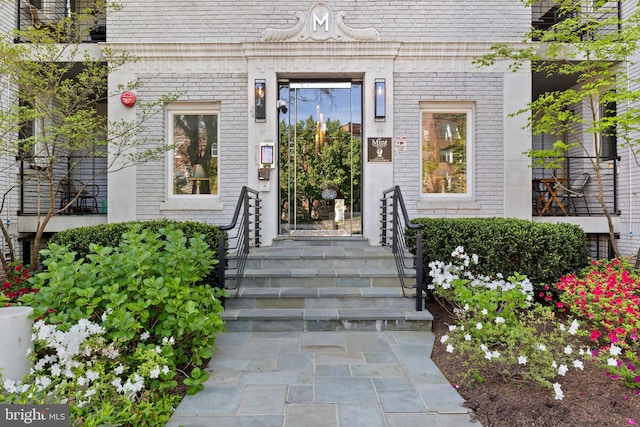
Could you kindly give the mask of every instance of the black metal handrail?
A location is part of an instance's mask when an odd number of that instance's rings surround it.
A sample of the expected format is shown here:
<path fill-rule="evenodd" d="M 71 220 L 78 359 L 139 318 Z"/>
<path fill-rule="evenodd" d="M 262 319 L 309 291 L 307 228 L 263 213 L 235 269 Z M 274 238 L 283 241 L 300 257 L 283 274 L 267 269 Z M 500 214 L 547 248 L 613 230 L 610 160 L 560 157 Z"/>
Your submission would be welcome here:
<path fill-rule="evenodd" d="M 248 255 L 251 248 L 260 246 L 260 199 L 257 191 L 244 186 L 239 197 L 231 224 L 220 227 L 220 231 L 218 251 L 218 285 L 219 289 L 234 290 L 238 294 Z M 228 279 L 236 282 L 232 287 L 227 284 Z"/>
<path fill-rule="evenodd" d="M 423 295 L 424 287 L 423 283 L 422 236 L 422 225 L 411 223 L 406 208 L 399 185 L 382 192 L 383 196 L 381 200 L 381 246 L 391 246 L 403 292 L 406 297 L 405 289 L 415 289 L 416 311 L 423 311 Z M 415 275 L 415 285 L 411 286 L 406 283 L 405 279 Z M 414 230 L 408 236 L 406 230 Z"/>

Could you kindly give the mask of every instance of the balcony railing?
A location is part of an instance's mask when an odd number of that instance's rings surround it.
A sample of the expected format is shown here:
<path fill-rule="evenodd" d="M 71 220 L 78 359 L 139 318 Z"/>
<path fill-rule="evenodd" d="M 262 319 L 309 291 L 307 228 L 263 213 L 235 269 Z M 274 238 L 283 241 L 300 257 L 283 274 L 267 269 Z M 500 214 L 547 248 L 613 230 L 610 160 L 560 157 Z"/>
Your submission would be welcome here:
<path fill-rule="evenodd" d="M 580 19 L 575 22 L 575 31 L 580 33 L 582 39 L 587 37 L 594 38 L 598 32 L 610 33 L 619 29 L 617 20 L 620 16 L 620 1 L 609 1 L 602 3 L 598 0 L 576 0 L 574 4 L 582 3 L 572 11 L 567 11 L 561 8 L 561 2 L 554 1 L 542 0 L 531 6 L 532 16 L 532 26 L 535 30 L 544 31 L 554 31 L 560 23 L 568 19 Z M 603 25 L 596 25 L 594 29 L 587 29 L 587 22 L 599 22 Z M 534 37 L 534 39 L 539 39 L 539 37 Z"/>
<path fill-rule="evenodd" d="M 107 177 L 105 171 L 106 159 L 98 157 L 77 157 L 71 156 L 56 163 L 53 173 L 53 181 L 55 192 L 55 209 L 59 210 L 63 208 L 78 195 L 77 200 L 60 214 L 81 215 L 107 214 Z M 48 210 L 51 199 L 49 185 L 48 171 L 43 159 L 33 158 L 20 162 L 20 202 L 19 215 L 44 215 Z"/>
<path fill-rule="evenodd" d="M 26 29 L 30 27 L 53 30 L 62 43 L 72 40 L 79 34 L 84 34 L 80 42 L 99 42 L 106 41 L 106 15 L 97 13 L 87 19 L 79 20 L 77 16 L 86 15 L 86 11 L 93 8 L 93 0 L 77 0 L 73 3 L 69 0 L 15 0 L 17 11 L 17 29 Z M 63 19 L 68 19 L 68 24 L 61 28 L 57 26 Z M 15 40 L 20 42 L 25 40 Z"/>
<path fill-rule="evenodd" d="M 603 216 L 605 213 L 602 206 L 595 197 L 600 194 L 597 177 L 599 172 L 603 188 L 602 195 L 606 207 L 610 214 L 616 215 L 618 211 L 617 194 L 617 176 L 618 158 L 600 159 L 586 157 L 566 157 L 562 168 L 552 170 L 535 168 L 532 171 L 533 184 L 532 211 L 532 216 Z M 571 188 L 584 174 L 588 174 L 588 179 L 582 190 L 578 192 L 570 192 Z M 556 200 L 546 203 L 549 199 L 549 192 L 544 187 L 545 183 L 555 191 Z M 600 172 L 596 171 L 596 161 Z M 544 186 L 538 186 L 542 182 Z"/>

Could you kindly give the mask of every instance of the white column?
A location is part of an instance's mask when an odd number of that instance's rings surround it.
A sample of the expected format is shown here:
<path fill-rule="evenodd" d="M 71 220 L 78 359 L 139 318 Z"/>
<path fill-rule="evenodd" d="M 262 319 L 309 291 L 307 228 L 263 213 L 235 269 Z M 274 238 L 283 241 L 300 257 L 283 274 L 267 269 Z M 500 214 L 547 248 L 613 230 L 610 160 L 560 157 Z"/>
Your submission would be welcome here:
<path fill-rule="evenodd" d="M 531 218 L 532 211 L 531 207 L 532 197 L 530 158 L 524 153 L 531 149 L 531 134 L 529 130 L 523 128 L 527 125 L 528 114 L 522 114 L 512 117 L 508 116 L 526 107 L 531 100 L 531 74 L 528 67 L 524 67 L 516 73 L 506 71 L 504 77 L 504 173 L 505 190 L 504 197 L 504 216 L 516 218 Z"/>
<path fill-rule="evenodd" d="M 383 191 L 393 186 L 393 162 L 383 162 L 379 163 L 367 161 L 367 139 L 373 137 L 390 137 L 393 145 L 393 60 L 381 60 L 379 71 L 367 72 L 363 84 L 363 120 L 364 124 L 363 133 L 363 168 L 362 173 L 363 193 L 362 197 L 363 215 L 363 236 L 368 239 L 370 244 L 377 246 L 380 242 L 380 225 L 379 221 L 380 211 L 380 199 Z M 386 93 L 386 116 L 384 121 L 375 121 L 375 79 L 385 79 Z"/>
<path fill-rule="evenodd" d="M 136 193 L 137 186 L 136 173 L 136 167 L 132 165 L 121 170 L 117 170 L 123 163 L 123 159 L 113 159 L 113 153 L 109 152 L 109 164 L 114 163 L 112 170 L 118 171 L 108 173 L 108 203 L 107 218 L 109 223 L 131 221 L 136 219 L 136 204 L 137 200 Z M 109 122 L 116 122 L 120 120 L 127 121 L 136 121 L 136 107 L 127 107 L 122 104 L 120 100 L 120 94 L 117 90 L 118 85 L 124 85 L 133 80 L 133 75 L 122 72 L 118 72 L 109 75 L 109 93 L 114 95 L 109 98 L 108 107 L 108 112 Z"/>

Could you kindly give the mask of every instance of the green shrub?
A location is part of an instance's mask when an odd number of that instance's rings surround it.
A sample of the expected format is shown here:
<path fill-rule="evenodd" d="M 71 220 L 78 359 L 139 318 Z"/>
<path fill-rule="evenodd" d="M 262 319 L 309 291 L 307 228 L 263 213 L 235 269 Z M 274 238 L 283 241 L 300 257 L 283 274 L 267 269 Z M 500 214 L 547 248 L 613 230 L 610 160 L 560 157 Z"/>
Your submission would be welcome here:
<path fill-rule="evenodd" d="M 106 337 L 111 341 L 127 344 L 133 350 L 139 343 L 136 337 L 142 335 L 147 337 L 145 344 L 160 345 L 165 339 L 175 339 L 175 364 L 191 363 L 199 365 L 210 356 L 215 334 L 224 330 L 224 324 L 219 313 L 223 310 L 220 300 L 220 291 L 205 284 L 199 284 L 217 262 L 203 236 L 197 232 L 190 239 L 172 223 L 156 232 L 135 223 L 124 233 L 118 247 L 112 247 L 90 244 L 87 256 L 78 259 L 77 254 L 56 243 L 50 243 L 44 258 L 45 270 L 33 277 L 32 283 L 40 292 L 24 296 L 23 303 L 33 306 L 36 317 L 45 319 L 48 323 L 67 328 L 83 319 L 102 321 L 101 326 L 107 330 Z"/>
<path fill-rule="evenodd" d="M 462 246 L 466 252 L 478 255 L 480 261 L 477 267 L 479 274 L 493 275 L 499 273 L 506 277 L 514 272 L 527 276 L 535 286 L 545 283 L 552 283 L 565 274 L 579 270 L 587 264 L 586 235 L 580 227 L 563 223 L 556 224 L 542 223 L 510 218 L 419 218 L 412 221 L 422 225 L 424 271 L 427 272 L 429 263 L 438 260 L 449 259 L 457 246 Z"/>
<path fill-rule="evenodd" d="M 76 252 L 76 259 L 86 258 L 90 251 L 91 244 L 107 247 L 116 247 L 120 244 L 123 234 L 129 230 L 132 225 L 138 224 L 143 228 L 156 233 L 170 224 L 181 230 L 188 239 L 202 233 L 206 242 L 216 257 L 220 231 L 217 226 L 193 221 L 177 221 L 164 219 L 125 222 L 75 228 L 56 233 L 49 239 L 50 243 L 66 246 L 69 251 Z M 203 281 L 212 284 L 217 282 L 217 269 L 214 267 Z"/>

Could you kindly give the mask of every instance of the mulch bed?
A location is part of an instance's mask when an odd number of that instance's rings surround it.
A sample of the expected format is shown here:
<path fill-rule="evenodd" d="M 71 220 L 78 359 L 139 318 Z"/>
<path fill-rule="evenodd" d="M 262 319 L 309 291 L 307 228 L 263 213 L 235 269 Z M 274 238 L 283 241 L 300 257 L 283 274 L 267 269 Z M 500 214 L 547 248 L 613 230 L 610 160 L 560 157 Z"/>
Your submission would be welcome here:
<path fill-rule="evenodd" d="M 440 344 L 439 338 L 448 332 L 448 325 L 455 322 L 437 303 L 431 302 L 426 306 L 434 316 L 433 331 L 436 337 L 432 358 L 451 383 L 457 385 L 459 394 L 467 401 L 465 405 L 474 410 L 475 418 L 485 427 L 545 426 L 579 427 L 592 426 L 597 427 L 640 425 L 640 396 L 621 381 L 607 378 L 605 369 L 599 368 L 590 363 L 585 363 L 584 371 L 571 370 L 557 381 L 561 383 L 565 399 L 555 401 L 553 391 L 534 384 L 511 382 L 506 382 L 496 378 L 487 378 L 482 384 L 462 384 L 461 371 L 462 365 L 459 353 L 446 353 L 444 345 Z"/>

